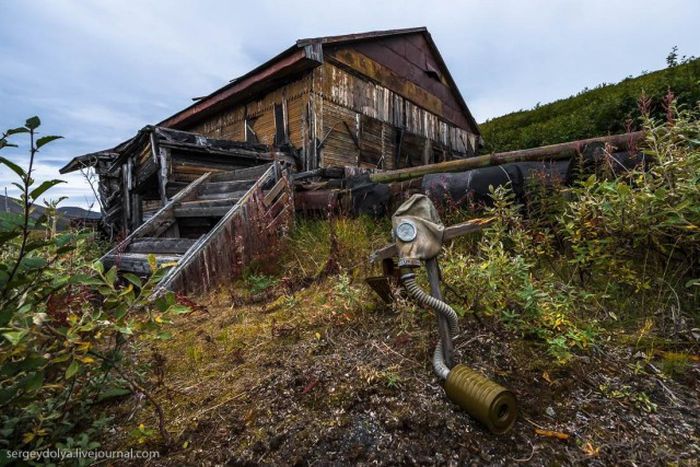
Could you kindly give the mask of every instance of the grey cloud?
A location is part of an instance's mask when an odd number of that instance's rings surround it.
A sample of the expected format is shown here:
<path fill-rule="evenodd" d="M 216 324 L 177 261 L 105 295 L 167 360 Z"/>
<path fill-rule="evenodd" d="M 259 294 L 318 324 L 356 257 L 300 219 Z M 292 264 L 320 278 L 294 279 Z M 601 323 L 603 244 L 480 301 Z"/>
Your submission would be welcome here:
<path fill-rule="evenodd" d="M 67 137 L 44 150 L 41 175 L 58 178 L 57 167 L 75 155 L 111 147 L 131 136 L 145 124 L 154 123 L 191 103 L 190 98 L 208 93 L 281 51 L 302 37 L 424 25 L 429 28 L 477 121 L 567 96 L 604 81 L 613 82 L 640 71 L 662 68 L 669 49 L 677 43 L 682 54 L 700 55 L 700 34 L 695 23 L 700 16 L 700 2 L 688 0 L 650 1 L 513 1 L 341 1 L 332 0 L 231 2 L 226 0 L 136 1 L 114 0 L 27 2 L 2 1 L 0 20 L 0 127 L 16 126 L 35 113 L 42 117 L 44 133 Z M 85 206 L 84 196 L 92 195 L 80 177 L 69 176 L 70 186 L 59 189 L 74 196 L 69 202 Z M 4 169 L 0 171 L 0 188 L 9 182 Z"/>

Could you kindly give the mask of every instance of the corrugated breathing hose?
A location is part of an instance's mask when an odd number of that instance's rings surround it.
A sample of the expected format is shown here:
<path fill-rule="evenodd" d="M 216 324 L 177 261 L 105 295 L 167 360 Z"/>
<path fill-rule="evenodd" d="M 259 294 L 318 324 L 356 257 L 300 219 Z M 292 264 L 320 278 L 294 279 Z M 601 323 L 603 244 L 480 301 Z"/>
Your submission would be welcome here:
<path fill-rule="evenodd" d="M 440 379 L 445 380 L 445 390 L 450 399 L 488 427 L 493 433 L 503 433 L 508 431 L 513 425 L 517 416 L 517 404 L 513 393 L 477 372 L 462 364 L 458 364 L 451 369 L 447 366 L 443 352 L 443 341 L 438 341 L 433 356 L 433 367 L 435 372 Z M 447 338 L 451 340 L 458 331 L 457 314 L 448 304 L 426 293 L 417 285 L 414 272 L 401 274 L 401 281 L 409 294 L 417 303 L 431 308 L 448 322 L 449 330 Z"/>
<path fill-rule="evenodd" d="M 414 300 L 421 305 L 426 306 L 432 309 L 447 320 L 449 327 L 449 340 L 458 332 L 458 317 L 455 311 L 446 303 L 428 294 L 421 289 L 416 282 L 415 275 L 413 272 L 401 275 L 401 280 L 404 286 Z M 443 342 L 439 341 L 436 346 L 433 356 L 433 367 L 436 374 L 443 380 L 447 379 L 450 370 L 445 361 L 445 355 L 443 355 Z"/>

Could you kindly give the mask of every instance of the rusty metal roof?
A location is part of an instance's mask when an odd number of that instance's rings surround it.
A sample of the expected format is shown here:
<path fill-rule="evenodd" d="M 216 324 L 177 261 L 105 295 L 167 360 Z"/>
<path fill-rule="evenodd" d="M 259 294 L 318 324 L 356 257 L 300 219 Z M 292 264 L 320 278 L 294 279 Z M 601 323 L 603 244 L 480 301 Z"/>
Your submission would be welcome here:
<path fill-rule="evenodd" d="M 374 39 L 389 36 L 394 36 L 418 33 L 428 33 L 427 27 L 415 27 L 413 28 L 408 28 L 387 30 L 373 31 L 361 33 L 356 33 L 343 35 L 325 36 L 310 38 L 300 39 L 296 41 L 296 47 L 302 47 L 313 43 L 332 44 L 338 44 L 349 43 L 363 40 Z"/>

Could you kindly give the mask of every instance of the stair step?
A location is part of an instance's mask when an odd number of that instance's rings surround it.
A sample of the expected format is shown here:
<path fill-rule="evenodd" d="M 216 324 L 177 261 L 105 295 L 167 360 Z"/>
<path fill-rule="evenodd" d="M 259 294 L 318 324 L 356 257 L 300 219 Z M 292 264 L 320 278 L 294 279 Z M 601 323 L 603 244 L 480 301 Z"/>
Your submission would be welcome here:
<path fill-rule="evenodd" d="M 208 192 L 204 192 L 198 195 L 198 199 L 201 200 L 226 199 L 224 198 L 241 198 L 245 194 L 247 190 L 242 190 L 240 191 L 218 192 L 212 193 Z"/>
<path fill-rule="evenodd" d="M 229 197 L 231 198 L 210 199 L 198 200 L 183 202 L 180 203 L 179 207 L 203 207 L 226 206 L 232 207 L 240 198 L 236 197 Z"/>
<path fill-rule="evenodd" d="M 241 180 L 252 179 L 257 179 L 265 173 L 270 166 L 270 163 L 246 168 L 237 169 L 230 171 L 220 172 L 212 175 L 209 180 L 212 182 Z"/>
<path fill-rule="evenodd" d="M 196 239 L 178 238 L 154 237 L 141 237 L 133 240 L 127 248 L 127 252 L 132 253 L 138 253 L 175 254 L 184 254 L 196 241 Z"/>
<path fill-rule="evenodd" d="M 256 182 L 256 179 L 247 179 L 245 180 L 223 181 L 208 182 L 204 184 L 201 190 L 202 193 L 210 193 L 233 192 L 247 190 Z"/>
<path fill-rule="evenodd" d="M 109 255 L 105 257 L 103 261 L 106 269 L 110 268 L 116 264 L 119 271 L 124 272 L 130 272 L 142 275 L 147 275 L 152 272 L 148 261 L 149 254 L 141 253 L 124 253 L 116 255 Z M 160 265 L 178 262 L 182 255 L 171 254 L 167 255 L 155 254 L 157 264 Z"/>
<path fill-rule="evenodd" d="M 224 205 L 222 206 L 190 206 L 192 207 L 185 206 L 177 207 L 173 210 L 176 218 L 191 217 L 222 217 L 231 209 L 232 205 Z"/>

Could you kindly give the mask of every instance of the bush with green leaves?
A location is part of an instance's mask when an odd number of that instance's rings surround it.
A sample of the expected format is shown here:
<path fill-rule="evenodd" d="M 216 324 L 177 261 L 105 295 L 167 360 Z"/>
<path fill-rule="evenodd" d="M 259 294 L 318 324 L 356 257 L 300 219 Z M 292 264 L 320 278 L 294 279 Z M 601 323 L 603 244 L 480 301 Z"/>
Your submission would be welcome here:
<path fill-rule="evenodd" d="M 498 317 L 504 324 L 526 336 L 534 337 L 545 344 L 549 353 L 560 362 L 565 362 L 578 350 L 587 348 L 611 322 L 643 322 L 669 337 L 690 342 L 694 339 L 692 329 L 698 327 L 700 304 L 700 109 L 678 110 L 676 103 L 671 101 L 665 120 L 653 119 L 648 112 L 641 117 L 646 138 L 640 149 L 648 163 L 621 173 L 603 169 L 586 175 L 571 187 L 532 184 L 526 192 L 526 207 L 516 205 L 512 192 L 506 187 L 491 189 L 492 205 L 486 212 L 495 219 L 476 244 L 460 242 L 448 249 L 443 262 L 444 276 L 467 302 L 461 304 L 461 312 L 470 311 Z"/>
<path fill-rule="evenodd" d="M 698 305 L 698 264 L 700 260 L 700 109 L 677 110 L 675 103 L 671 103 L 666 121 L 655 119 L 648 114 L 643 115 L 643 125 L 647 136 L 642 148 L 644 156 L 651 162 L 648 171 L 639 166 L 618 176 L 603 173 L 591 175 L 569 190 L 570 202 L 560 217 L 561 230 L 571 249 L 570 264 L 575 267 L 583 286 L 601 286 L 612 292 L 643 294 L 673 300 L 675 308 L 691 310 Z"/>
<path fill-rule="evenodd" d="M 141 369 L 129 358 L 126 351 L 131 343 L 169 337 L 163 327 L 175 315 L 188 312 L 188 308 L 177 303 L 173 294 L 165 294 L 154 300 L 151 296 L 157 283 L 168 268 L 158 268 L 154 257 L 149 258 L 153 273 L 146 281 L 130 273 L 118 278 L 116 268 L 105 271 L 99 261 L 95 262 L 94 233 L 68 231 L 57 233 L 45 215 L 37 212 L 37 202 L 61 180 L 51 180 L 38 183 L 32 178 L 37 157 L 44 146 L 60 138 L 56 136 L 38 136 L 40 119 L 32 116 L 23 126 L 6 131 L 0 135 L 0 149 L 15 146 L 12 141 L 20 136 L 29 136 L 29 157 L 26 169 L 1 156 L 0 163 L 9 168 L 20 179 L 16 185 L 21 192 L 19 213 L 0 212 L 0 465 L 8 449 L 32 450 L 72 445 L 73 440 L 87 440 L 83 444 L 95 447 L 93 438 L 107 423 L 97 405 L 107 399 L 133 392 L 143 393 L 155 406 L 162 421 L 162 413 L 157 402 L 142 384 Z M 168 442 L 168 436 L 161 424 L 161 436 Z"/>
<path fill-rule="evenodd" d="M 545 343 L 547 351 L 558 361 L 564 363 L 570 359 L 574 348 L 586 349 L 597 332 L 595 320 L 582 320 L 580 312 L 590 305 L 590 297 L 584 292 L 558 279 L 553 272 L 548 270 L 539 263 L 543 256 L 552 254 L 549 239 L 532 234 L 529 223 L 523 218 L 522 207 L 515 203 L 512 191 L 507 187 L 491 188 L 493 205 L 487 209 L 487 214 L 493 217 L 493 221 L 485 230 L 477 245 L 466 250 L 458 247 L 447 248 L 442 264 L 444 277 L 461 296 L 471 298 L 468 303 L 456 306 L 458 312 L 463 314 L 468 310 L 496 317 L 509 327 L 525 336 L 535 337 Z"/>

